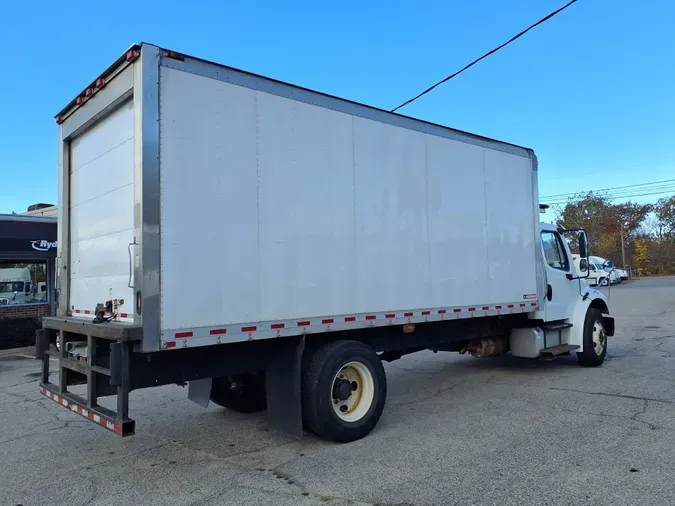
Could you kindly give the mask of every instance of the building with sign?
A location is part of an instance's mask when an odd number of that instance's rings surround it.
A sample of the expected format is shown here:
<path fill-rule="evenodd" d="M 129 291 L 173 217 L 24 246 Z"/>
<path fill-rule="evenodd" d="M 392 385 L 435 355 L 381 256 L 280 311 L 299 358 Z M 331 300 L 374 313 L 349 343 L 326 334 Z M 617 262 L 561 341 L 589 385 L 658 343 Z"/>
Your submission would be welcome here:
<path fill-rule="evenodd" d="M 30 344 L 34 342 L 35 330 L 41 326 L 41 317 L 55 314 L 55 263 L 57 247 L 57 217 L 34 213 L 26 215 L 13 215 L 0 214 L 0 349 Z"/>

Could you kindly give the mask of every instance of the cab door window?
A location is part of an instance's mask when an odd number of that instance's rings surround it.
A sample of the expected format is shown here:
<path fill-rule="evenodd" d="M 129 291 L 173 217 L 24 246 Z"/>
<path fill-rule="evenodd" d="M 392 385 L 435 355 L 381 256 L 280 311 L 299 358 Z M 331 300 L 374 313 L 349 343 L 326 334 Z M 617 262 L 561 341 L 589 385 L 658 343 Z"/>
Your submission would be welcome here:
<path fill-rule="evenodd" d="M 543 231 L 541 234 L 542 244 L 544 252 L 545 260 L 550 267 L 558 270 L 567 271 L 569 270 L 569 262 L 559 234 L 551 231 Z"/>

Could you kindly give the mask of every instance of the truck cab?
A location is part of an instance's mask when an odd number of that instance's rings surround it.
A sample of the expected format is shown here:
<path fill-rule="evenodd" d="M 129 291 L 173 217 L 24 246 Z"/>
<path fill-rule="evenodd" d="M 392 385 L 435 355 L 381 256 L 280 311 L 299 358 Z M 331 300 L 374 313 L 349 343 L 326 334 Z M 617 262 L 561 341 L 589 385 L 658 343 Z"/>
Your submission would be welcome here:
<path fill-rule="evenodd" d="M 510 340 L 510 350 L 513 355 L 528 358 L 567 354 L 575 351 L 582 365 L 601 365 L 606 354 L 607 337 L 614 334 L 614 319 L 609 316 L 609 310 L 604 294 L 598 290 L 590 287 L 587 280 L 591 275 L 591 258 L 588 254 L 586 234 L 583 230 L 565 231 L 552 224 L 540 223 L 540 231 L 542 264 L 541 268 L 544 299 L 543 304 L 528 316 L 533 323 L 532 327 L 512 329 Z M 567 238 L 569 233 L 578 234 L 571 239 L 578 245 L 580 253 L 573 256 Z M 609 275 L 604 269 L 612 267 L 607 263 L 596 266 L 596 271 Z"/>
<path fill-rule="evenodd" d="M 0 305 L 24 304 L 30 302 L 33 298 L 33 287 L 29 268 L 6 268 L 0 269 Z"/>

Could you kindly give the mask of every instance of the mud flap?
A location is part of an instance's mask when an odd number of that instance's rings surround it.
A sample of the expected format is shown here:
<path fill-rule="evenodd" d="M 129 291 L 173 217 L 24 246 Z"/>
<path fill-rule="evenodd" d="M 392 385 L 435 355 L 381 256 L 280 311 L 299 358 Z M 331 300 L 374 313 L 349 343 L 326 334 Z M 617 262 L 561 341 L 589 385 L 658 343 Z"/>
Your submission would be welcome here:
<path fill-rule="evenodd" d="M 296 438 L 301 438 L 303 433 L 301 394 L 301 381 L 302 359 L 305 343 L 302 335 L 280 339 L 278 345 L 270 355 L 267 365 L 265 377 L 266 381 L 266 388 L 267 410 L 269 419 L 274 428 L 285 435 Z"/>
<path fill-rule="evenodd" d="M 607 336 L 614 336 L 615 330 L 615 322 L 614 317 L 609 315 L 610 314 L 602 314 L 605 326 L 605 329 Z"/>
<path fill-rule="evenodd" d="M 188 381 L 188 399 L 197 404 L 205 408 L 208 407 L 210 399 L 212 384 L 212 378 L 206 378 L 204 379 Z"/>

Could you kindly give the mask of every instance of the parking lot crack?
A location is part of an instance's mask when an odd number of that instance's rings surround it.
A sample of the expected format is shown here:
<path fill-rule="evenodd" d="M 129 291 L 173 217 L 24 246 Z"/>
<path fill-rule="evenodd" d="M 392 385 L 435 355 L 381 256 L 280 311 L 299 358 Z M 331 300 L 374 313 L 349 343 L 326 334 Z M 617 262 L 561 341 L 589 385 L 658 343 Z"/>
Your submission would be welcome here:
<path fill-rule="evenodd" d="M 616 393 L 596 392 L 557 387 L 548 387 L 549 390 L 561 391 L 578 393 L 590 395 L 611 397 L 645 401 L 662 403 L 671 404 L 675 404 L 675 400 L 671 399 L 661 399 L 638 396 L 625 395 Z"/>
<path fill-rule="evenodd" d="M 582 414 L 586 415 L 610 418 L 627 420 L 640 423 L 647 426 L 649 429 L 653 430 L 657 429 L 657 426 L 649 422 L 638 419 L 637 417 L 645 413 L 648 405 L 648 401 L 645 401 L 643 407 L 639 411 L 634 414 L 630 416 L 613 414 L 605 413 L 600 413 L 588 411 L 576 410 L 564 408 L 556 408 L 560 411 L 572 413 L 577 414 Z"/>

